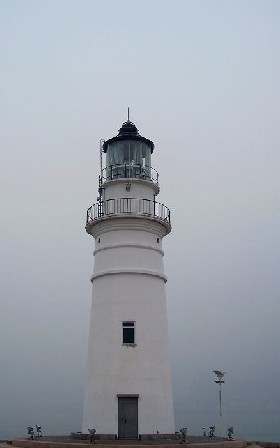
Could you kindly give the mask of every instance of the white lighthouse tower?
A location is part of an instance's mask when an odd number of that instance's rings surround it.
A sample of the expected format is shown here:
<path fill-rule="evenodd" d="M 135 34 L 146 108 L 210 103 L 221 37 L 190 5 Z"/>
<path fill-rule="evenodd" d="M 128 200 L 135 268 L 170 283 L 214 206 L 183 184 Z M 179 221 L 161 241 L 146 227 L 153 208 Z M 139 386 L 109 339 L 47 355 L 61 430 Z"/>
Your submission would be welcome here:
<path fill-rule="evenodd" d="M 151 166 L 151 155 L 154 149 L 153 142 L 141 136 L 133 123 L 129 120 L 122 125 L 117 136 L 103 142 L 101 150 L 101 175 L 99 181 L 99 197 L 97 203 L 88 209 L 86 231 L 95 238 L 94 263 L 94 271 L 92 276 L 93 292 L 90 326 L 86 387 L 82 433 L 87 433 L 89 428 L 95 428 L 98 434 L 114 434 L 121 438 L 136 438 L 140 435 L 153 433 L 170 434 L 175 432 L 172 390 L 168 346 L 168 334 L 165 285 L 167 280 L 164 274 L 162 240 L 171 230 L 169 209 L 154 199 L 159 192 L 158 174 Z M 102 153 L 106 155 L 106 167 L 102 170 Z"/>

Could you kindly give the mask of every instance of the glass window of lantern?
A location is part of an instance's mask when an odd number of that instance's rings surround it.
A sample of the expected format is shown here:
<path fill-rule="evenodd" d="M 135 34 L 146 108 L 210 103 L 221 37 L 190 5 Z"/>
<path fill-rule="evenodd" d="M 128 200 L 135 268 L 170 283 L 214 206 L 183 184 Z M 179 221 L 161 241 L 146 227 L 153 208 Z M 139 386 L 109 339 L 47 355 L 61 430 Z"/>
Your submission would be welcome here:
<path fill-rule="evenodd" d="M 151 151 L 150 146 L 144 143 L 142 143 L 142 154 L 143 166 L 151 168 Z"/>
<path fill-rule="evenodd" d="M 121 165 L 124 163 L 123 144 L 125 142 L 115 142 L 108 145 L 106 161 L 107 163 L 107 167 L 115 166 L 116 165 Z"/>
<path fill-rule="evenodd" d="M 108 145 L 106 157 L 107 174 L 107 178 L 115 179 L 116 178 L 133 177 L 150 178 L 150 169 L 151 151 L 149 146 L 144 142 L 132 140 L 126 140 L 124 141 L 115 142 Z"/>
<path fill-rule="evenodd" d="M 146 144 L 142 142 L 130 140 L 125 141 L 115 142 L 109 145 L 107 151 L 107 167 L 118 165 L 139 165 L 143 166 L 150 167 L 150 162 L 151 156 L 150 147 Z"/>
<path fill-rule="evenodd" d="M 142 142 L 136 141 L 131 141 L 130 144 L 130 160 L 132 165 L 139 165 L 143 167 L 148 166 L 150 166 L 150 150 L 149 146 Z"/>

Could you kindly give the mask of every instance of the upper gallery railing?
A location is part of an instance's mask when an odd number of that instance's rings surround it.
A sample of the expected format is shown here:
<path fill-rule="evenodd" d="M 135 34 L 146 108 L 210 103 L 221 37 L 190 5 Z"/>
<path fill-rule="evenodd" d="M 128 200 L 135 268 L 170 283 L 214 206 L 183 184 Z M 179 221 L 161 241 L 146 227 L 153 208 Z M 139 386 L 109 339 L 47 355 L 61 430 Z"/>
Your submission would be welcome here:
<path fill-rule="evenodd" d="M 153 183 L 158 184 L 158 180 L 159 176 L 157 171 L 153 167 L 139 165 L 125 164 L 120 165 L 116 164 L 117 165 L 112 165 L 107 167 L 102 170 L 102 174 L 101 178 L 102 182 L 109 180 L 112 180 L 124 178 L 135 178 L 152 181 Z"/>
<path fill-rule="evenodd" d="M 118 198 L 116 199 L 111 199 L 104 201 L 99 201 L 95 204 L 90 207 L 87 211 L 87 219 L 86 223 L 89 224 L 94 221 L 107 216 L 116 215 L 136 215 L 154 217 L 163 221 L 171 225 L 170 216 L 170 210 L 163 204 L 148 199 L 128 198 Z"/>

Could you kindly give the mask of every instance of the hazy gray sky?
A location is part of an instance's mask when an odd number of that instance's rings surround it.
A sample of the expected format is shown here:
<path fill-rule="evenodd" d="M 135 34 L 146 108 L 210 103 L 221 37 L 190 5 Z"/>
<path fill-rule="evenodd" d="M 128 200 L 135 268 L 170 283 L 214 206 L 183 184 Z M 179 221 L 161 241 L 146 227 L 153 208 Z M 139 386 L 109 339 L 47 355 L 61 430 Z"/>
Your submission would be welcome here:
<path fill-rule="evenodd" d="M 280 407 L 279 304 L 280 287 L 279 214 L 280 178 L 279 174 L 280 152 L 279 109 L 280 1 L 152 0 L 102 0 L 1 0 L 0 4 L 1 98 L 1 152 L 0 169 L 1 221 L 0 244 L 1 279 L 0 398 L 0 438 L 25 433 L 27 425 L 42 424 L 46 433 L 65 433 L 81 429 L 90 303 L 93 241 L 84 231 L 86 210 L 96 199 L 99 168 L 99 139 L 113 137 L 126 119 L 127 107 L 131 106 L 131 118 L 143 135 L 155 142 L 152 165 L 159 171 L 161 191 L 158 199 L 172 209 L 173 233 L 165 239 L 165 269 L 168 276 L 168 308 L 177 428 L 188 425 L 190 434 L 200 433 L 203 425 L 218 424 L 218 391 L 212 369 L 227 371 L 224 393 L 225 425 L 235 425 L 237 435 L 279 436 Z"/>

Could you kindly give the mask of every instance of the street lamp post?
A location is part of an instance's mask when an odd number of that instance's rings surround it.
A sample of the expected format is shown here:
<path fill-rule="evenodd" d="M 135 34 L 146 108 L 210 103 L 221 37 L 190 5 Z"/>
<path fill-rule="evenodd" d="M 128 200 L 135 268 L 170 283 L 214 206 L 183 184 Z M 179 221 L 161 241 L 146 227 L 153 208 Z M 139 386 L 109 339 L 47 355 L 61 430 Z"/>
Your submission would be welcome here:
<path fill-rule="evenodd" d="M 221 430 L 221 434 L 223 437 L 223 433 L 222 410 L 222 384 L 226 383 L 225 382 L 224 377 L 226 373 L 219 370 L 215 370 L 212 372 L 214 372 L 217 378 L 215 381 L 215 383 L 219 385 L 219 402 L 220 414 Z"/>

